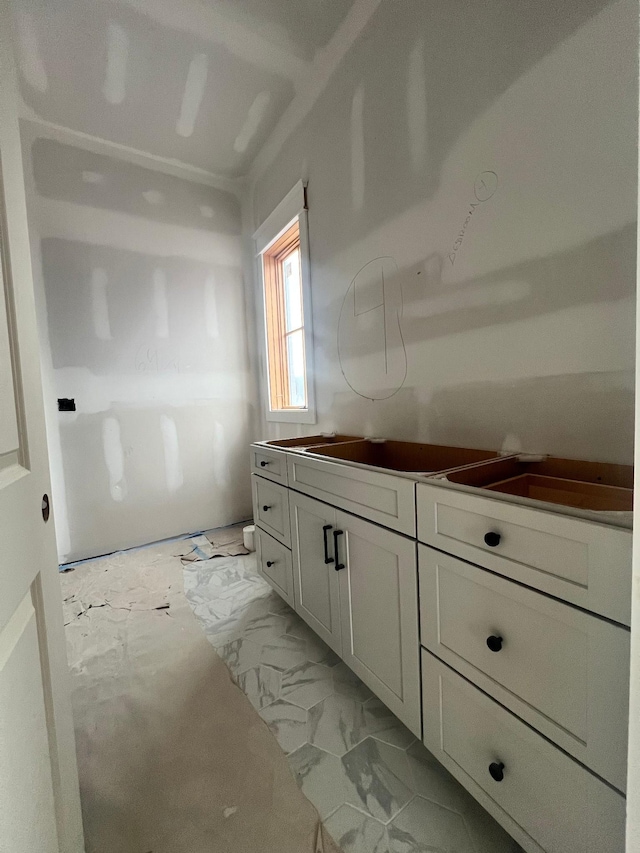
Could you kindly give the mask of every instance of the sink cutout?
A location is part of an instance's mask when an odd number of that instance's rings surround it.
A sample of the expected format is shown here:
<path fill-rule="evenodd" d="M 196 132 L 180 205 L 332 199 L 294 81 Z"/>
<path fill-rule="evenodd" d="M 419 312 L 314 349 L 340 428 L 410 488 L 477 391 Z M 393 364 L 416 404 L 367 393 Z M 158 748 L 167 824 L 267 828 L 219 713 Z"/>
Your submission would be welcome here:
<path fill-rule="evenodd" d="M 447 477 L 448 481 L 478 488 L 581 509 L 600 511 L 631 511 L 633 507 L 633 466 L 587 462 L 549 457 L 537 461 L 522 457 L 498 460 L 461 471 L 449 473 Z"/>
<path fill-rule="evenodd" d="M 362 440 L 330 446 L 310 448 L 309 453 L 340 459 L 392 470 L 422 474 L 441 472 L 451 469 L 487 461 L 498 458 L 498 452 L 388 440 L 381 441 Z"/>
<path fill-rule="evenodd" d="M 320 435 L 304 436 L 294 438 L 278 440 L 270 440 L 259 443 L 269 446 L 274 447 L 294 449 L 304 449 L 323 445 L 362 440 L 362 436 L 353 436 L 340 434 Z"/>

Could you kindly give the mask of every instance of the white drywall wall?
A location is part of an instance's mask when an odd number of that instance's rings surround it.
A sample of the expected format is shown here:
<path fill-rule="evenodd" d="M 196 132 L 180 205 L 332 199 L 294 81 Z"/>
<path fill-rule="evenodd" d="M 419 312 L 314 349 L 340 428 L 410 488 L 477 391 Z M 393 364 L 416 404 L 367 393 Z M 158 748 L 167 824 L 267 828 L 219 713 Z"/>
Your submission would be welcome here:
<path fill-rule="evenodd" d="M 479 4 L 407 0 L 381 3 L 303 121 L 274 152 L 272 143 L 258 157 L 250 201 L 253 228 L 260 224 L 299 178 L 308 182 L 318 424 L 300 431 L 331 429 L 484 448 L 522 449 L 588 459 L 630 463 L 633 457 L 635 245 L 636 214 L 637 4 L 632 0 L 577 0 L 523 4 L 492 0 Z M 295 433 L 295 427 L 262 423 L 264 436 Z"/>
<path fill-rule="evenodd" d="M 34 272 L 40 291 L 40 321 L 57 536 L 61 561 L 91 556 L 191 531 L 229 524 L 251 516 L 247 449 L 251 411 L 244 286 L 241 270 L 240 205 L 233 194 L 52 139 L 45 128 L 23 121 L 22 130 Z M 58 413 L 58 397 L 75 398 L 77 412 Z"/>

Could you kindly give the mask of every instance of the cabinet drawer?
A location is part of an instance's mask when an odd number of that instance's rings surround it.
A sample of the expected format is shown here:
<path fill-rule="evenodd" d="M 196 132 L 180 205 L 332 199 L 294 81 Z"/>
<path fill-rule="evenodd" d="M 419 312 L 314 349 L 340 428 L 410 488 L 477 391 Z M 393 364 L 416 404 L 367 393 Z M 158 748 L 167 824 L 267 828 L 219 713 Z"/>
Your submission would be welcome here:
<path fill-rule="evenodd" d="M 254 517 L 255 522 L 265 530 L 288 547 L 291 543 L 290 533 L 289 502 L 287 489 L 261 477 L 252 474 L 252 486 Z"/>
<path fill-rule="evenodd" d="M 424 744 L 529 853 L 624 853 L 625 799 L 428 652 L 422 651 Z M 490 765 L 498 778 L 503 774 L 502 782 L 492 778 Z"/>
<path fill-rule="evenodd" d="M 256 546 L 258 571 L 262 576 L 285 601 L 292 607 L 294 606 L 292 557 L 289 549 L 260 528 L 256 526 Z"/>
<path fill-rule="evenodd" d="M 440 486 L 417 484 L 417 508 L 418 540 L 451 553 L 532 587 L 628 626 L 630 622 L 631 588 L 631 531 L 475 496 Z"/>
<path fill-rule="evenodd" d="M 289 486 L 312 497 L 371 520 L 381 525 L 415 537 L 415 482 L 409 479 L 373 471 L 364 470 L 341 463 L 335 463 L 298 454 L 288 454 L 288 478 Z"/>
<path fill-rule="evenodd" d="M 279 451 L 273 451 L 261 446 L 252 445 L 250 449 L 251 459 L 251 467 L 252 473 L 258 474 L 263 477 L 285 486 L 287 485 L 287 458 L 286 453 Z"/>
<path fill-rule="evenodd" d="M 420 544 L 419 555 L 421 641 L 424 646 L 619 789 L 625 790 L 628 714 L 629 631 Z"/>

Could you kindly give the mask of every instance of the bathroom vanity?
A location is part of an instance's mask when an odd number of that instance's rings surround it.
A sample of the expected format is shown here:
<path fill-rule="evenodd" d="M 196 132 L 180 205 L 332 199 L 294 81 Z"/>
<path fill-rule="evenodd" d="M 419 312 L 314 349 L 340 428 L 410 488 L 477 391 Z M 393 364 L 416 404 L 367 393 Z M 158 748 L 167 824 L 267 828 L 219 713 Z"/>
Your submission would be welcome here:
<path fill-rule="evenodd" d="M 258 566 L 263 577 L 529 853 L 623 853 L 624 839 L 631 579 L 632 467 L 531 456 L 500 456 L 497 452 L 344 436 L 314 436 L 251 445 L 252 483 Z"/>

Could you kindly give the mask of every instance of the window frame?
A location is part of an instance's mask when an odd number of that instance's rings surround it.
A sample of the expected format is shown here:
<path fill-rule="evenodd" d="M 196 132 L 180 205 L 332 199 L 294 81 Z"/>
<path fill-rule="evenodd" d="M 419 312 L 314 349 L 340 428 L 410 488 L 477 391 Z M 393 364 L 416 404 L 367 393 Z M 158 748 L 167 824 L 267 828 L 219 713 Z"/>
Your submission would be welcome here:
<path fill-rule="evenodd" d="M 253 235 L 256 247 L 256 278 L 259 283 L 258 303 L 262 316 L 259 324 L 261 352 L 261 394 L 266 420 L 270 422 L 313 424 L 317 421 L 316 414 L 314 376 L 314 359 L 308 223 L 306 200 L 306 185 L 299 181 Z M 271 399 L 271 379 L 269 369 L 269 339 L 267 329 L 267 316 L 264 254 L 271 247 L 297 222 L 299 230 L 300 270 L 302 294 L 303 337 L 305 356 L 305 377 L 307 404 L 305 408 L 273 409 Z"/>

